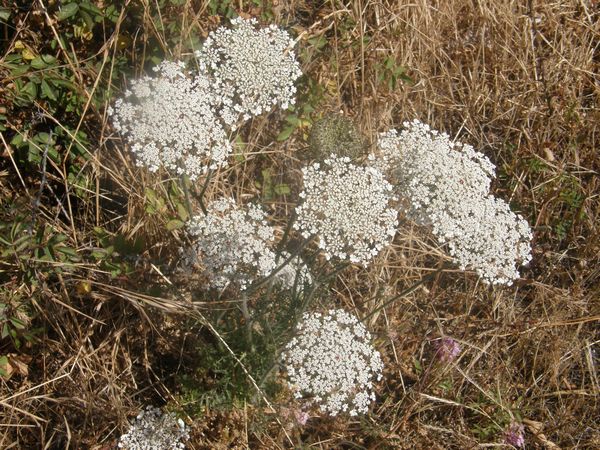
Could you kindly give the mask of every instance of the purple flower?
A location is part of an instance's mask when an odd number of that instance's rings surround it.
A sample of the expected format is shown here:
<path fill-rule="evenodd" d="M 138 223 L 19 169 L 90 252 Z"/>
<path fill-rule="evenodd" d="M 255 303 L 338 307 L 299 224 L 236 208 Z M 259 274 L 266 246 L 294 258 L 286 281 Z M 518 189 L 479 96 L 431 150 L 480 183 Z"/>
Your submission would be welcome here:
<path fill-rule="evenodd" d="M 309 414 L 307 412 L 300 410 L 294 410 L 294 415 L 296 420 L 298 424 L 302 426 L 306 425 L 307 422 L 309 418 Z"/>
<path fill-rule="evenodd" d="M 506 429 L 504 433 L 504 443 L 518 448 L 523 447 L 525 442 L 524 435 L 524 426 L 521 424 L 516 422 L 512 422 Z"/>
<path fill-rule="evenodd" d="M 455 360 L 461 351 L 461 347 L 459 343 L 450 337 L 443 337 L 436 342 L 437 349 L 437 353 L 436 354 L 439 359 L 444 362 L 451 362 Z"/>

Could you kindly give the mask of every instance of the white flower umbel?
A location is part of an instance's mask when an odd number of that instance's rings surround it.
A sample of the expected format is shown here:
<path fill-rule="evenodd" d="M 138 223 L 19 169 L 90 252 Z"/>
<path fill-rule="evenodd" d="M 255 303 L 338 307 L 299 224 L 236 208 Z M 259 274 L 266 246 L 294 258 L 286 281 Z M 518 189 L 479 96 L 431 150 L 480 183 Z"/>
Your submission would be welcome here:
<path fill-rule="evenodd" d="M 289 385 L 295 392 L 295 398 L 310 397 L 321 410 L 333 416 L 346 411 L 352 416 L 367 412 L 369 404 L 374 401 L 373 382 L 382 378 L 383 365 L 380 354 L 371 344 L 371 335 L 355 316 L 339 309 L 331 310 L 325 314 L 317 313 L 305 313 L 297 328 L 297 335 L 286 346 L 283 358 L 289 379 Z"/>
<path fill-rule="evenodd" d="M 185 64 L 181 62 L 171 62 L 165 61 L 153 69 L 156 73 L 155 77 L 146 76 L 131 83 L 130 90 L 109 109 L 109 113 L 112 117 L 114 127 L 128 140 L 135 155 L 138 165 L 148 167 L 150 171 L 155 171 L 162 166 L 174 172 L 178 175 L 186 174 L 193 180 L 212 169 L 226 166 L 228 157 L 232 151 L 225 127 L 232 125 L 233 120 L 227 114 L 226 103 L 231 101 L 226 95 L 213 89 L 213 84 L 206 74 L 200 74 L 192 78 L 185 70 Z"/>
<path fill-rule="evenodd" d="M 184 262 L 188 265 L 201 265 L 210 281 L 211 286 L 221 290 L 233 282 L 243 289 L 256 278 L 268 276 L 276 267 L 276 256 L 271 247 L 274 237 L 272 227 L 267 224 L 265 213 L 259 205 L 250 205 L 240 209 L 231 197 L 214 201 L 207 209 L 208 214 L 193 217 L 187 227 L 188 232 L 194 241 L 192 248 L 183 250 Z"/>
<path fill-rule="evenodd" d="M 462 204 L 487 195 L 492 179 L 495 175 L 495 167 L 485 155 L 474 150 L 472 146 L 452 142 L 447 134 L 433 130 L 427 125 L 416 120 L 404 123 L 405 129 L 399 133 L 395 130 L 380 134 L 378 141 L 379 155 L 375 158 L 373 165 L 383 170 L 395 184 L 402 200 L 405 200 L 406 213 L 418 223 L 428 225 L 432 223 L 430 216 L 432 212 L 455 209 Z"/>
<path fill-rule="evenodd" d="M 232 28 L 220 27 L 215 31 L 210 33 L 200 50 L 196 52 L 199 65 L 207 70 L 214 78 L 216 87 L 226 93 L 234 93 L 233 109 L 239 113 L 245 120 L 269 111 L 277 104 L 285 109 L 295 102 L 296 89 L 294 85 L 295 80 L 302 74 L 293 50 L 294 42 L 286 32 L 273 24 L 266 28 L 257 29 L 257 19 L 244 19 L 239 17 L 231 20 Z"/>
<path fill-rule="evenodd" d="M 159 408 L 149 406 L 139 414 L 127 433 L 121 436 L 118 443 L 118 448 L 129 450 L 180 450 L 185 448 L 185 444 L 180 441 L 189 439 L 189 432 L 183 421 L 170 413 L 163 414 Z"/>
<path fill-rule="evenodd" d="M 475 201 L 464 203 L 460 209 L 450 214 L 443 211 L 432 217 L 434 222 L 433 231 L 440 241 L 448 244 L 450 254 L 456 261 L 462 270 L 470 267 L 488 283 L 511 285 L 513 281 L 519 277 L 519 273 L 516 267 L 516 263 L 527 264 L 531 259 L 531 242 L 532 234 L 528 223 L 523 217 L 512 212 L 509 206 L 504 200 L 491 196 L 487 196 Z"/>
<path fill-rule="evenodd" d="M 294 228 L 300 231 L 305 238 L 315 235 L 319 238 L 319 246 L 324 252 L 327 259 L 334 257 L 365 265 L 384 247 L 389 244 L 395 234 L 397 225 L 397 211 L 389 205 L 393 199 L 392 187 L 385 179 L 382 172 L 372 167 L 364 167 L 351 164 L 350 158 L 331 155 L 329 159 L 324 160 L 322 164 L 316 163 L 303 169 L 304 189 L 300 195 L 303 200 L 300 206 L 296 207 L 297 219 L 294 224 Z"/>
<path fill-rule="evenodd" d="M 516 266 L 530 261 L 532 234 L 528 224 L 522 217 L 512 213 L 505 202 L 488 194 L 491 182 L 495 174 L 495 167 L 485 155 L 476 151 L 469 145 L 452 142 L 447 134 L 437 132 L 419 121 L 404 123 L 405 129 L 399 133 L 393 130 L 380 134 L 378 142 L 379 154 L 370 156 L 373 166 L 383 169 L 393 182 L 408 217 L 419 224 L 432 226 L 433 232 L 440 242 L 449 246 L 450 254 L 463 269 L 469 268 L 475 270 L 487 283 L 508 285 L 519 276 Z"/>

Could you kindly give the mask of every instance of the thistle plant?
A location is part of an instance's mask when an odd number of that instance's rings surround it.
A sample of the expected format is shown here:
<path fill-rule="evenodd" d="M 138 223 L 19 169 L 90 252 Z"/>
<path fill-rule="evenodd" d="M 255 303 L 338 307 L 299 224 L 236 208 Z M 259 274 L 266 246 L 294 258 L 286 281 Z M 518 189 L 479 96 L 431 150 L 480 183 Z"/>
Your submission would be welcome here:
<path fill-rule="evenodd" d="M 365 151 L 365 143 L 359 131 L 349 118 L 344 117 L 342 114 L 329 114 L 314 123 L 311 129 L 309 137 L 309 145 L 311 156 L 317 160 L 321 160 L 332 154 L 342 157 L 349 157 L 353 162 L 361 157 Z"/>
<path fill-rule="evenodd" d="M 339 157 L 333 154 L 321 163 L 315 163 L 302 169 L 304 188 L 300 195 L 302 202 L 296 209 L 297 219 L 293 226 L 306 238 L 317 235 L 319 248 L 323 249 L 326 259 L 334 257 L 366 266 L 370 260 L 389 244 L 395 234 L 398 223 L 396 210 L 390 206 L 393 200 L 392 187 L 385 179 L 383 174 L 376 168 L 353 165 L 348 157 Z"/>
<path fill-rule="evenodd" d="M 121 133 L 130 144 L 139 166 L 145 166 L 154 173 L 162 166 L 179 175 L 187 175 L 192 181 L 210 170 L 226 166 L 228 157 L 232 151 L 232 146 L 228 138 L 227 130 L 235 124 L 235 117 L 227 105 L 232 101 L 225 93 L 215 91 L 213 82 L 203 72 L 193 77 L 185 69 L 185 63 L 164 61 L 153 69 L 155 77 L 146 76 L 132 82 L 130 88 L 107 112 L 112 118 L 115 129 Z"/>
<path fill-rule="evenodd" d="M 163 413 L 159 408 L 148 406 L 146 409 L 141 411 L 131 426 L 127 433 L 123 434 L 118 441 L 118 448 L 128 450 L 180 450 L 185 448 L 185 444 L 180 441 L 189 439 L 189 431 L 185 424 L 181 419 L 177 419 L 172 413 Z"/>
<path fill-rule="evenodd" d="M 318 312 L 305 313 L 297 328 L 296 336 L 286 345 L 283 360 L 289 379 L 289 386 L 295 393 L 296 398 L 308 397 L 309 402 L 319 407 L 322 412 L 335 416 L 345 411 L 352 416 L 368 412 L 368 407 L 375 399 L 373 382 L 382 378 L 383 365 L 379 352 L 371 346 L 371 335 L 356 317 L 340 309 L 322 314 Z"/>
<path fill-rule="evenodd" d="M 258 20 L 239 17 L 231 20 L 231 28 L 221 27 L 209 34 L 202 47 L 195 55 L 201 68 L 207 70 L 214 80 L 216 90 L 233 99 L 232 108 L 246 120 L 269 111 L 276 105 L 284 109 L 295 103 L 295 80 L 302 74 L 293 50 L 294 42 L 287 32 L 274 25 L 257 29 Z"/>
<path fill-rule="evenodd" d="M 381 134 L 378 143 L 378 154 L 370 156 L 371 163 L 386 172 L 402 202 L 403 210 L 407 217 L 422 225 L 431 226 L 434 234 L 440 243 L 448 245 L 450 254 L 463 270 L 469 268 L 474 270 L 488 283 L 509 285 L 520 276 L 516 265 L 529 263 L 530 259 L 532 233 L 526 220 L 511 211 L 507 203 L 488 194 L 491 182 L 495 174 L 495 167 L 486 156 L 476 151 L 469 145 L 452 142 L 447 134 L 437 132 L 419 121 L 404 123 L 405 129 L 399 133 L 393 130 Z"/>

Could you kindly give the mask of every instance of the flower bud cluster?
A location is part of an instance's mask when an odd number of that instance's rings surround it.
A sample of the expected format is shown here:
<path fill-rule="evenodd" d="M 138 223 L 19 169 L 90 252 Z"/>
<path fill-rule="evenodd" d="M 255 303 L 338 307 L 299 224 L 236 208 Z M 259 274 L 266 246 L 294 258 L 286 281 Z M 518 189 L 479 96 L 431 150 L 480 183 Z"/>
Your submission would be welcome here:
<path fill-rule="evenodd" d="M 452 142 L 447 134 L 437 132 L 419 121 L 404 123 L 405 129 L 399 133 L 393 130 L 381 134 L 378 141 L 379 155 L 370 157 L 373 165 L 385 171 L 394 183 L 408 217 L 420 224 L 432 226 L 433 232 L 442 244 L 447 244 L 451 255 L 463 270 L 467 268 L 473 269 L 488 283 L 510 285 L 519 275 L 516 265 L 530 261 L 532 233 L 526 220 L 512 212 L 507 203 L 489 194 L 490 185 L 495 173 L 495 168 L 488 158 L 468 145 Z"/>
<path fill-rule="evenodd" d="M 186 174 L 193 180 L 208 170 L 225 166 L 232 149 L 226 130 L 227 124 L 221 113 L 223 104 L 230 100 L 214 91 L 211 86 L 211 81 L 203 74 L 192 77 L 186 72 L 184 63 L 164 61 L 155 68 L 156 77 L 146 76 L 131 83 L 130 90 L 109 109 L 115 129 L 121 133 L 131 145 L 139 166 L 147 166 L 152 172 L 163 166 L 179 175 Z"/>
<path fill-rule="evenodd" d="M 333 257 L 364 265 L 375 256 L 390 242 L 395 234 L 397 225 L 397 211 L 389 206 L 393 199 L 392 188 L 378 169 L 371 167 L 363 167 L 352 164 L 349 157 L 340 157 L 332 155 L 321 163 L 315 163 L 302 169 L 304 188 L 300 195 L 303 201 L 296 209 L 297 219 L 293 226 L 306 238 L 316 235 L 319 240 L 319 246 L 324 252 L 327 259 Z"/>
<path fill-rule="evenodd" d="M 245 290 L 252 281 L 268 276 L 291 256 L 285 251 L 278 257 L 272 249 L 274 241 L 274 229 L 266 222 L 267 215 L 260 206 L 251 204 L 243 208 L 237 206 L 232 198 L 222 198 L 209 205 L 207 215 L 193 217 L 188 224 L 187 231 L 194 241 L 192 246 L 181 251 L 184 266 L 192 267 L 201 264 L 212 288 L 223 289 L 232 283 Z M 298 286 L 311 282 L 312 278 L 306 265 L 298 258 L 294 258 L 274 275 L 274 282 L 286 290 L 292 288 L 297 279 Z"/>
<path fill-rule="evenodd" d="M 189 439 L 189 432 L 185 424 L 181 419 L 177 419 L 172 413 L 163 414 L 159 408 L 149 406 L 139 414 L 127 433 L 121 436 L 118 443 L 118 448 L 129 450 L 177 450 L 184 449 L 186 445 L 180 441 Z"/>
<path fill-rule="evenodd" d="M 295 43 L 286 32 L 273 25 L 260 29 L 256 28 L 257 20 L 238 17 L 231 20 L 232 28 L 220 27 L 209 34 L 202 47 L 196 54 L 199 65 L 210 72 L 221 91 L 234 96 L 233 109 L 242 116 L 245 120 L 271 110 L 275 104 L 285 109 L 295 102 L 296 89 L 294 85 L 295 80 L 302 74 L 293 50 Z"/>
<path fill-rule="evenodd" d="M 289 380 L 290 387 L 295 390 L 295 398 L 311 397 L 313 402 L 320 407 L 320 410 L 333 416 L 346 411 L 352 416 L 367 412 L 369 404 L 375 400 L 373 382 L 382 378 L 383 364 L 379 353 L 371 344 L 371 335 L 356 317 L 339 309 L 322 314 L 318 312 L 305 313 L 297 328 L 297 335 L 287 344 L 283 357 Z"/>

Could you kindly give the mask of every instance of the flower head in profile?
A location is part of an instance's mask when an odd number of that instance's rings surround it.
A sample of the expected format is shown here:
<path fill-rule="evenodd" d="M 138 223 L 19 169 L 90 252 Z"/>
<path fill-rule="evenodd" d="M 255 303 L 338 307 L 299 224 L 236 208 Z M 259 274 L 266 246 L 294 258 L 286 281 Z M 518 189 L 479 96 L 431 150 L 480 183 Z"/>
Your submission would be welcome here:
<path fill-rule="evenodd" d="M 194 242 L 192 246 L 182 251 L 185 264 L 189 266 L 198 265 L 202 266 L 211 286 L 222 290 L 231 283 L 238 285 L 241 289 L 245 289 L 249 283 L 258 278 L 268 276 L 276 267 L 276 256 L 271 247 L 274 239 L 273 228 L 266 222 L 266 214 L 259 205 L 249 205 L 243 208 L 236 205 L 232 198 L 222 198 L 211 203 L 207 209 L 208 214 L 193 217 L 186 228 Z"/>
<path fill-rule="evenodd" d="M 392 188 L 380 171 L 372 167 L 364 167 L 352 164 L 349 158 L 332 155 L 321 164 L 316 163 L 303 169 L 304 188 L 300 195 L 303 201 L 296 209 L 297 219 L 293 226 L 306 238 L 317 235 L 320 249 L 324 250 L 326 258 L 335 257 L 355 263 L 365 265 L 387 245 L 391 242 L 397 227 L 397 211 L 389 205 L 393 201 Z"/>
<path fill-rule="evenodd" d="M 302 74 L 293 50 L 294 42 L 286 32 L 275 25 L 271 25 L 265 28 L 257 28 L 258 20 L 239 17 L 231 20 L 232 28 L 220 27 L 209 34 L 202 47 L 196 54 L 200 66 L 212 75 L 215 89 L 233 96 L 232 108 L 246 120 L 269 111 L 276 105 L 285 108 L 294 103 L 296 90 L 294 82 Z"/>
<path fill-rule="evenodd" d="M 378 154 L 370 156 L 371 164 L 385 172 L 393 183 L 407 217 L 422 225 L 430 226 L 439 242 L 448 246 L 450 254 L 463 270 L 467 268 L 475 270 L 487 283 L 509 285 L 520 276 L 516 266 L 530 262 L 532 233 L 526 220 L 511 211 L 507 203 L 489 194 L 490 185 L 495 173 L 495 168 L 488 158 L 468 145 L 452 142 L 448 135 L 436 131 L 418 121 L 404 123 L 405 129 L 399 133 L 393 130 L 381 134 L 378 143 Z"/>
<path fill-rule="evenodd" d="M 353 416 L 367 411 L 370 403 L 375 400 L 373 383 L 382 377 L 383 364 L 379 353 L 371 344 L 371 335 L 355 316 L 338 309 L 322 314 L 317 312 L 305 313 L 297 328 L 297 334 L 286 346 L 283 358 L 289 379 L 289 385 L 295 392 L 296 398 L 307 397 L 324 412 L 334 416 L 345 411 Z"/>
<path fill-rule="evenodd" d="M 185 444 L 180 441 L 189 439 L 189 432 L 183 421 L 176 418 L 172 413 L 164 413 L 158 408 L 148 406 L 145 410 L 141 411 L 127 432 L 120 437 L 118 444 L 118 448 L 129 450 L 180 450 L 185 448 Z"/>
<path fill-rule="evenodd" d="M 232 149 L 226 131 L 227 121 L 221 113 L 226 97 L 212 89 L 212 84 L 208 77 L 202 73 L 192 78 L 185 69 L 185 63 L 164 61 L 154 68 L 155 77 L 146 76 L 131 83 L 130 90 L 109 109 L 114 127 L 126 138 L 135 154 L 138 165 L 148 167 L 150 171 L 156 171 L 160 167 L 164 167 L 178 175 L 188 175 L 192 181 L 209 170 L 225 166 Z"/>

